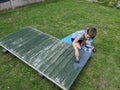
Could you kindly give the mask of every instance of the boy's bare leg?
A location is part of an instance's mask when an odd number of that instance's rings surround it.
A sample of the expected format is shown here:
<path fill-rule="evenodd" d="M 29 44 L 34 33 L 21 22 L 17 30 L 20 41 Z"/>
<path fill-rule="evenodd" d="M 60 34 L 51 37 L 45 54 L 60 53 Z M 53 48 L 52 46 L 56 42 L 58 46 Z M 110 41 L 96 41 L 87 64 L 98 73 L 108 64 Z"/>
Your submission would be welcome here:
<path fill-rule="evenodd" d="M 77 49 L 76 47 L 77 51 L 76 49 L 75 52 L 76 62 L 79 63 L 79 58 L 80 52 L 79 54 L 79 49 L 81 49 L 81 47 L 79 43 L 77 43 L 76 45 Z"/>
<path fill-rule="evenodd" d="M 77 51 L 75 51 L 75 55 L 77 62 L 79 59 L 79 52 Z"/>

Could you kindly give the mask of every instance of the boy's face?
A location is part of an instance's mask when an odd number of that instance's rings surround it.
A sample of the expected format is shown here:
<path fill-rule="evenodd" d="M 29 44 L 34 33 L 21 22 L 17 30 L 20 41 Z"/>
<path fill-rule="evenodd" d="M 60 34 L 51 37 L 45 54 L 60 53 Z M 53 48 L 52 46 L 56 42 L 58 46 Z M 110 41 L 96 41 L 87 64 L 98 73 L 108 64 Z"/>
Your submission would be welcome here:
<path fill-rule="evenodd" d="M 85 33 L 85 38 L 87 39 L 91 38 L 90 37 L 89 33 L 88 35 L 86 31 Z"/>

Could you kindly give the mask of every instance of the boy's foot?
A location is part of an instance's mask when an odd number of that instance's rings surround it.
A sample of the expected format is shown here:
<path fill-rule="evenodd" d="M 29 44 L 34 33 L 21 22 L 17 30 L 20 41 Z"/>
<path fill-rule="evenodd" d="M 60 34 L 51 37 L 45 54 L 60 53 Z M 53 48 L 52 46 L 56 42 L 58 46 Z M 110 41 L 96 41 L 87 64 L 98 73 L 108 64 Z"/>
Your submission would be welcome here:
<path fill-rule="evenodd" d="M 79 60 L 75 60 L 76 63 L 80 63 L 80 61 Z"/>

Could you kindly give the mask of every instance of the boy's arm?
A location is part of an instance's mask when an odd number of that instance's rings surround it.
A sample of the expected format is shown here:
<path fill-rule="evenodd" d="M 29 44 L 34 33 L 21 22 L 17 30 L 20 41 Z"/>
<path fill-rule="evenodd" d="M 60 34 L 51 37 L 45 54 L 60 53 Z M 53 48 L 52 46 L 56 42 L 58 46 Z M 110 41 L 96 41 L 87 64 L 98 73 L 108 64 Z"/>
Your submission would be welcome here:
<path fill-rule="evenodd" d="M 82 47 L 83 44 L 87 44 L 91 45 L 91 44 L 88 40 L 84 40 L 81 44 Z"/>

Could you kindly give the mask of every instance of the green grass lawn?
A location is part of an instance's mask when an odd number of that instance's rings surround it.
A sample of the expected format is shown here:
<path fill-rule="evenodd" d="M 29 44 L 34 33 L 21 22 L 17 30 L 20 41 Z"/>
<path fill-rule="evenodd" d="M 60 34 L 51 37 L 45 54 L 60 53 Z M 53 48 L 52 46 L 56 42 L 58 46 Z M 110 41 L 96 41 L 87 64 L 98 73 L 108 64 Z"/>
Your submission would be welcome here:
<path fill-rule="evenodd" d="M 76 80 L 72 86 L 70 90 L 120 90 L 120 46 L 120 9 L 113 8 L 109 7 L 107 7 L 94 3 L 87 2 L 84 0 L 54 0 L 54 2 L 33 4 L 28 6 L 23 7 L 14 9 L 15 10 L 1 11 L 0 14 L 0 38 L 1 38 L 20 29 L 27 26 L 31 26 L 60 39 L 61 39 L 67 35 L 72 33 L 78 30 L 90 28 L 88 27 L 95 27 L 99 30 L 98 31 L 97 35 L 93 43 L 97 50 L 96 52 L 92 54 L 92 56 L 85 67 L 83 71 L 81 72 Z M 30 67 L 25 64 L 17 58 L 11 54 L 9 53 L 4 55 L 1 51 L 0 54 L 0 90 L 60 90 L 60 88 L 47 79 L 42 79 L 38 76 L 37 72 Z M 2 50 L 2 47 L 0 47 L 0 50 Z"/>

